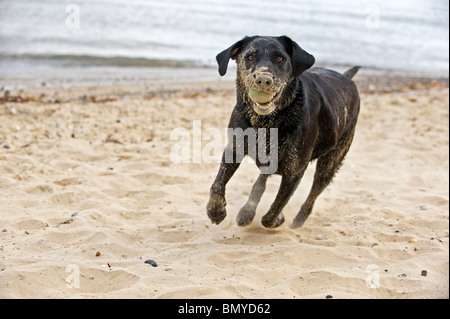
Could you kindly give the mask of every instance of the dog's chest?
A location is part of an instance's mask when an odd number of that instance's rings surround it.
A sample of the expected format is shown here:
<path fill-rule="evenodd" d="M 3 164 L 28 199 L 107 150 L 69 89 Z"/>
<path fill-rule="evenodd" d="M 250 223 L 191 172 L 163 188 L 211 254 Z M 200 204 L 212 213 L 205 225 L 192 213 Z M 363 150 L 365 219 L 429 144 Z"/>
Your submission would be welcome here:
<path fill-rule="evenodd" d="M 298 148 L 296 145 L 292 145 L 292 139 L 277 128 L 259 128 L 255 129 L 256 139 L 255 149 L 251 152 L 248 153 L 255 161 L 258 167 L 263 167 L 269 164 L 273 165 L 275 161 L 278 168 L 276 173 L 279 174 L 283 172 L 294 170 L 298 162 Z"/>

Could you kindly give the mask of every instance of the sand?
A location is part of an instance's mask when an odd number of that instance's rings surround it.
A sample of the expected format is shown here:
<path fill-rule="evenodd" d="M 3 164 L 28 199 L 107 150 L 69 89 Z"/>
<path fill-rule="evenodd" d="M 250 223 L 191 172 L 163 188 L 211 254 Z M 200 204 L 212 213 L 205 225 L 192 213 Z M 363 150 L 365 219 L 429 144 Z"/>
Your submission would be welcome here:
<path fill-rule="evenodd" d="M 235 218 L 258 174 L 253 163 L 243 163 L 227 187 L 228 217 L 219 225 L 211 225 L 205 210 L 211 184 L 219 165 L 205 157 L 199 162 L 175 163 L 170 155 L 177 141 L 169 139 L 174 129 L 183 128 L 193 136 L 193 123 L 201 123 L 202 132 L 208 128 L 225 129 L 235 101 L 234 84 L 228 81 L 201 83 L 157 83 L 60 88 L 48 87 L 11 90 L 6 99 L 3 90 L 0 111 L 0 298 L 326 298 L 449 298 L 449 84 L 432 81 L 405 81 L 397 86 L 380 78 L 377 83 L 388 83 L 381 88 L 368 79 L 360 83 L 362 107 L 353 145 L 341 169 L 332 183 L 317 200 L 313 213 L 301 229 L 288 228 L 311 187 L 314 162 L 284 211 L 286 223 L 274 230 L 265 229 L 259 221 L 275 197 L 280 177 L 271 177 L 253 223 L 243 229 L 236 225 Z M 156 268 L 145 262 L 150 259 L 158 263 Z M 209 141 L 203 140 L 202 150 Z"/>

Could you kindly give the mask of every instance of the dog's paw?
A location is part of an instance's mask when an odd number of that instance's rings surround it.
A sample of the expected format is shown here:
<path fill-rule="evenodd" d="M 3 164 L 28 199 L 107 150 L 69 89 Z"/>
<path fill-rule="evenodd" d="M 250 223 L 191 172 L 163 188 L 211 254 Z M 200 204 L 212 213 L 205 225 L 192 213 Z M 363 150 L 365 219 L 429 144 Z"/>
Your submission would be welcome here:
<path fill-rule="evenodd" d="M 239 227 L 240 225 L 241 227 L 249 225 L 253 220 L 255 215 L 255 208 L 254 208 L 246 205 L 242 207 L 237 216 L 236 221 Z"/>
<path fill-rule="evenodd" d="M 216 194 L 212 194 L 207 205 L 207 214 L 213 224 L 220 224 L 225 218 L 227 214 L 226 212 L 225 205 L 226 207 L 226 202 L 224 197 Z"/>
<path fill-rule="evenodd" d="M 292 229 L 298 228 L 302 227 L 308 217 L 311 213 L 312 211 L 312 207 L 310 206 L 303 205 L 300 211 L 296 216 L 293 221 L 292 225 L 289 227 Z"/>
<path fill-rule="evenodd" d="M 285 219 L 283 214 L 279 214 L 277 217 L 273 218 L 267 214 L 263 216 L 261 221 L 263 226 L 267 228 L 275 228 L 279 226 L 284 223 Z"/>
<path fill-rule="evenodd" d="M 290 226 L 291 229 L 294 229 L 302 227 L 305 221 L 305 219 L 301 218 L 300 219 L 298 215 L 294 220 Z"/>

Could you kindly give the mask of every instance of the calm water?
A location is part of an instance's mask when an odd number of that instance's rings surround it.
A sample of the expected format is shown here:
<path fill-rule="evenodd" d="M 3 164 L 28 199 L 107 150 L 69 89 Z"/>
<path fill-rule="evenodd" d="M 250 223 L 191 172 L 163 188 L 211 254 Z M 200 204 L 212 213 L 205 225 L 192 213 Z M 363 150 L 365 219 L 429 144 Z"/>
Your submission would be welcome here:
<path fill-rule="evenodd" d="M 45 63 L 60 60 L 76 64 L 145 66 L 189 64 L 215 66 L 215 55 L 246 35 L 287 35 L 294 39 L 306 50 L 314 55 L 318 65 L 361 65 L 367 67 L 396 70 L 445 73 L 449 72 L 449 4 L 447 0 L 385 0 L 295 1 L 249 0 L 244 1 L 202 0 L 179 1 L 133 0 L 0 0 L 0 75 L 15 65 L 14 61 L 23 60 Z"/>

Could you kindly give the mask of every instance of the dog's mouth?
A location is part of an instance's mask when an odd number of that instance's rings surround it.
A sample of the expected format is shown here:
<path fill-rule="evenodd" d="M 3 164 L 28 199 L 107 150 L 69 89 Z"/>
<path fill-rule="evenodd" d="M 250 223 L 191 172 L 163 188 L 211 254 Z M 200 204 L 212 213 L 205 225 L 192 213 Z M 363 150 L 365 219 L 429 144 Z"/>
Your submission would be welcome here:
<path fill-rule="evenodd" d="M 250 98 L 253 102 L 253 108 L 256 113 L 260 115 L 267 115 L 273 112 L 276 108 L 276 101 L 281 94 L 284 85 L 276 92 L 271 92 L 257 91 L 249 87 L 248 93 Z"/>

